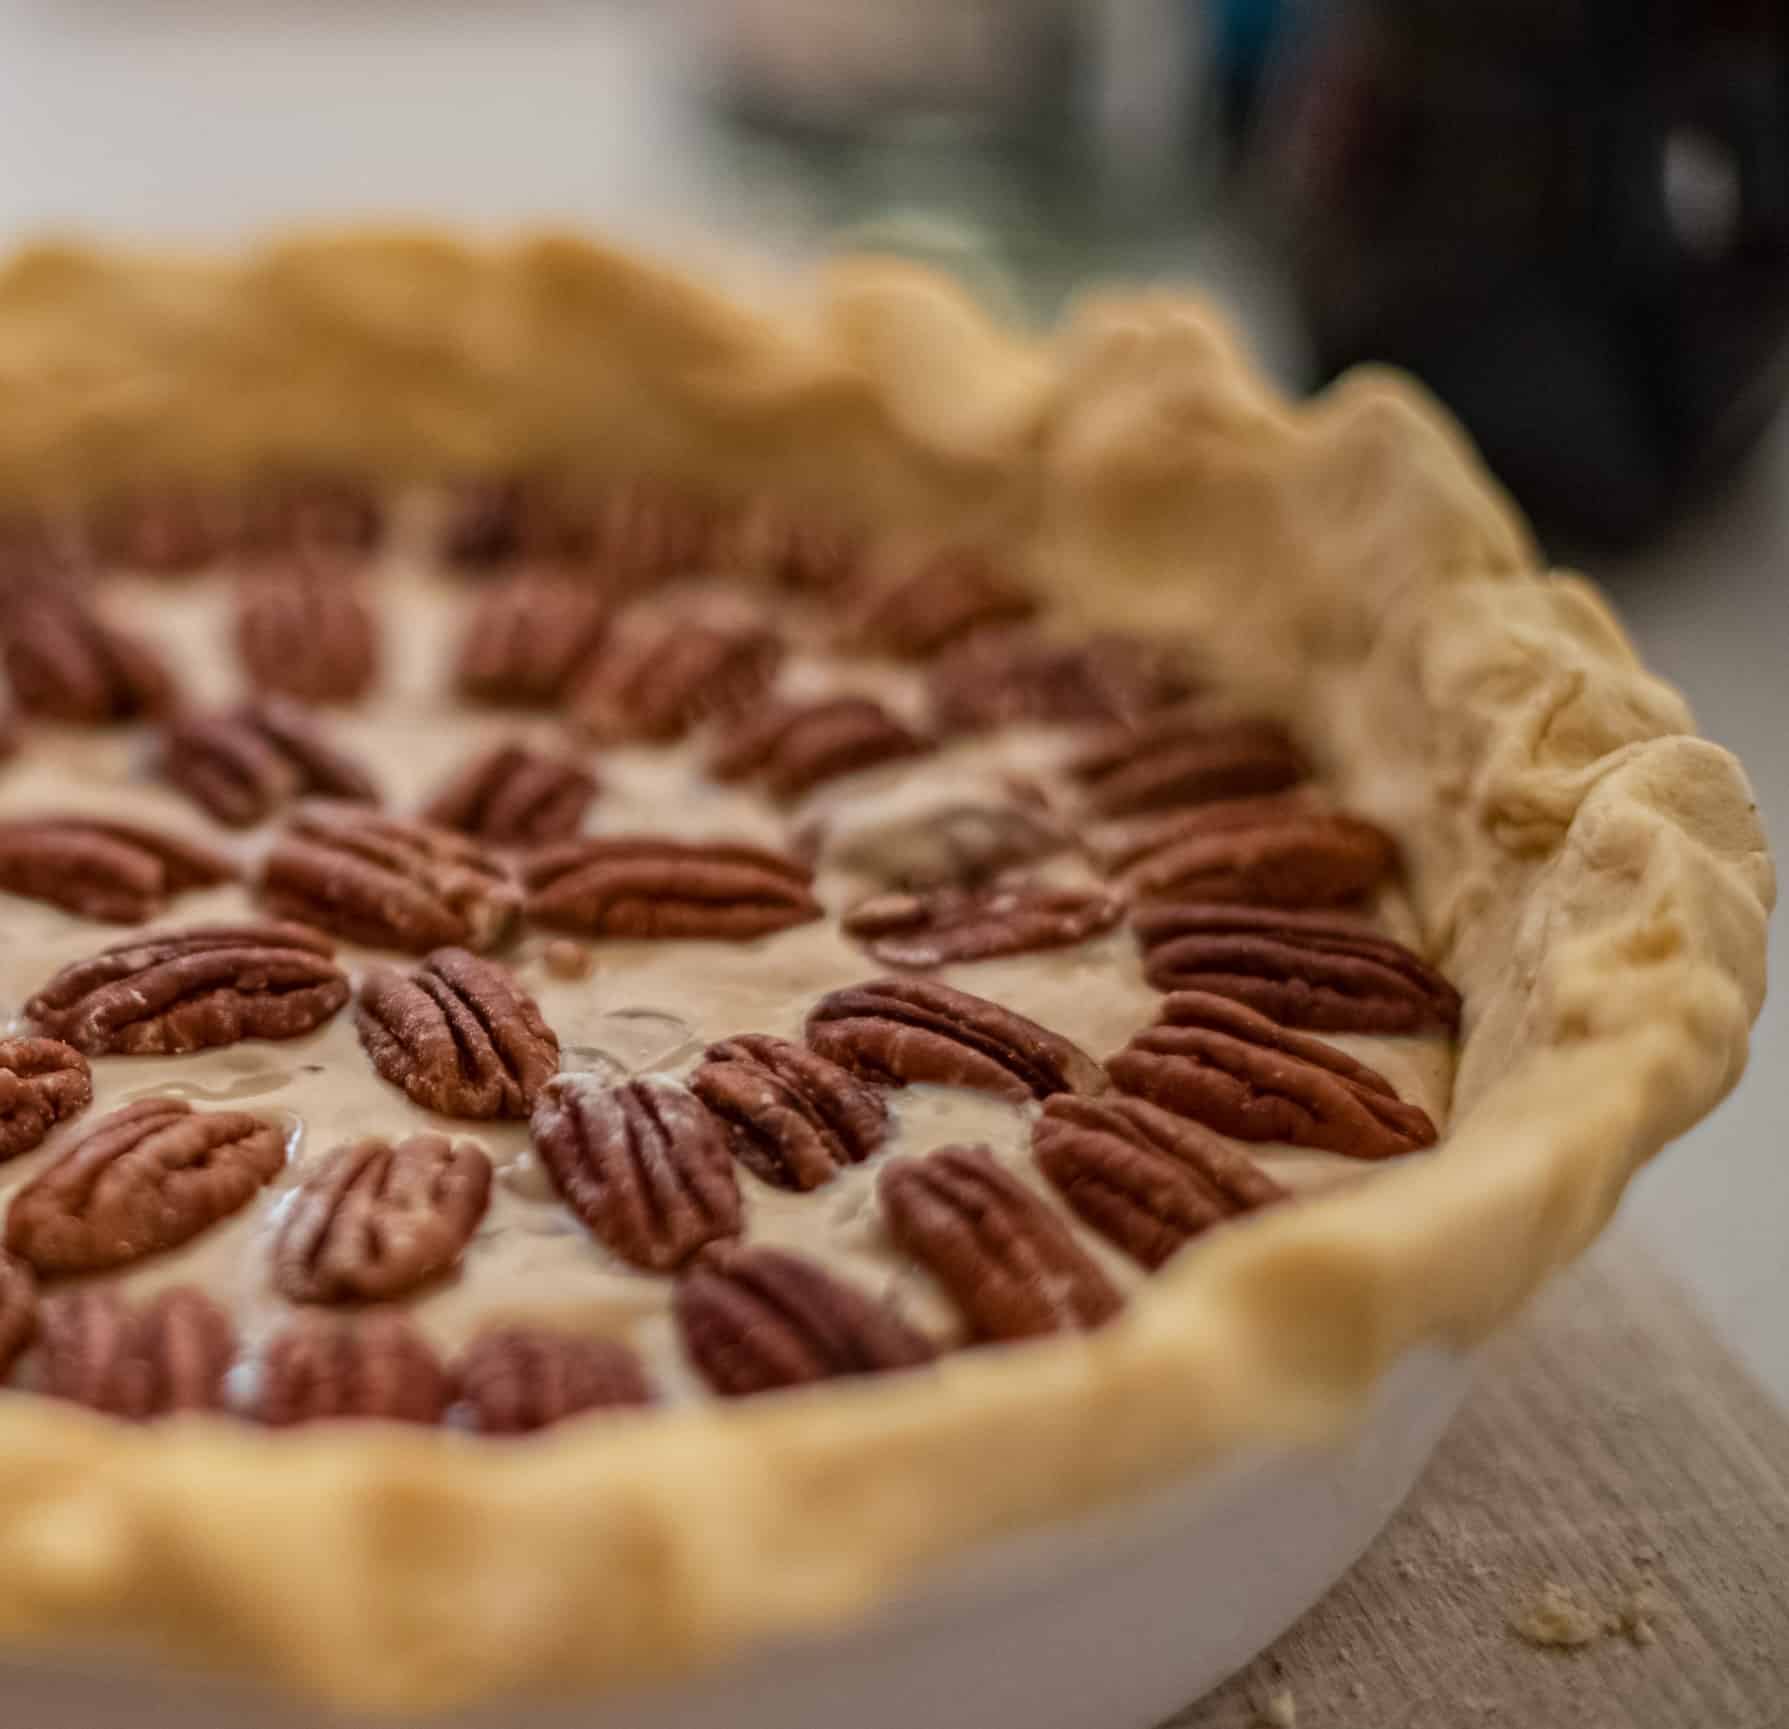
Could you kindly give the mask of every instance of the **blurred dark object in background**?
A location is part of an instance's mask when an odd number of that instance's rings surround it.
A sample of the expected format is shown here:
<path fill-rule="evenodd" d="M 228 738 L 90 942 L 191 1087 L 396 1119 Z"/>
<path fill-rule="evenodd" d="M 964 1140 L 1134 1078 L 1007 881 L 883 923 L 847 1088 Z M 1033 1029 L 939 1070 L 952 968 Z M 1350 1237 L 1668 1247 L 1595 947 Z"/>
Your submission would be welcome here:
<path fill-rule="evenodd" d="M 1608 544 L 1638 540 L 1735 463 L 1782 399 L 1789 345 L 1789 8 L 1783 0 L 1341 0 L 1305 9 L 1260 122 L 1286 203 L 1293 274 L 1324 372 L 1375 359 L 1408 366 L 1449 402 L 1525 506 L 1558 535 Z"/>

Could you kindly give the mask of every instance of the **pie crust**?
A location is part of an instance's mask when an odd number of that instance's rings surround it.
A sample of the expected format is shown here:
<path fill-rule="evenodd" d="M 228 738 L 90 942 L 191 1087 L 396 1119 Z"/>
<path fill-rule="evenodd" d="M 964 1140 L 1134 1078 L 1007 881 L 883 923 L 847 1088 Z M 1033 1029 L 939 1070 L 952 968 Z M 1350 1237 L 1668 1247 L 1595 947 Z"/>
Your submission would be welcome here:
<path fill-rule="evenodd" d="M 586 1694 L 838 1621 L 984 1539 L 1069 1516 L 1253 1452 L 1335 1436 L 1395 1358 L 1423 1343 L 1470 1347 L 1597 1234 L 1636 1169 L 1736 1083 L 1762 995 L 1772 868 L 1743 770 L 1695 732 L 1680 696 L 1645 671 L 1593 586 L 1543 567 L 1525 527 L 1443 415 L 1402 378 L 1360 371 L 1306 405 L 1279 398 L 1203 306 L 1173 294 L 1101 294 L 1044 337 L 996 328 L 944 282 L 885 260 L 839 264 L 806 303 L 753 311 L 626 255 L 557 234 L 486 246 L 425 232 L 301 236 L 227 262 L 38 247 L 0 272 L 0 493 L 77 504 L 155 472 L 222 484 L 273 465 L 370 472 L 397 484 L 528 468 L 598 481 L 644 472 L 737 498 L 773 495 L 824 513 L 844 499 L 887 537 L 997 539 L 1062 612 L 1102 628 L 1194 630 L 1225 681 L 1318 743 L 1341 796 L 1398 835 L 1428 953 L 1466 997 L 1450 1128 L 1437 1153 L 1265 1217 L 1169 1265 L 1096 1335 L 951 1357 L 927 1377 L 840 1383 L 771 1400 L 595 1420 L 502 1448 L 439 1433 L 326 1426 L 280 1434 L 198 1418 L 137 1430 L 38 1399 L 0 1399 L 0 1636 L 14 1645 L 151 1646 L 369 1708 L 422 1711 L 499 1695 Z"/>

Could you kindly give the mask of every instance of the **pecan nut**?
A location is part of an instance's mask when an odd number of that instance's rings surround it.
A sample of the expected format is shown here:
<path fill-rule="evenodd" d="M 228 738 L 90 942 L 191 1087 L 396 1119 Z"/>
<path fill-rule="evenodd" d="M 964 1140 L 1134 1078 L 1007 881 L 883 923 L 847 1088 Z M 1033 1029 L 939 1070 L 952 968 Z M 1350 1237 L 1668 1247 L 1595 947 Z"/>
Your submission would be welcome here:
<path fill-rule="evenodd" d="M 576 1336 L 531 1327 L 506 1327 L 480 1336 L 464 1351 L 457 1368 L 458 1391 L 470 1409 L 478 1432 L 489 1435 L 530 1434 L 590 1410 L 638 1407 L 651 1403 L 652 1395 L 637 1356 L 624 1343 L 598 1336 Z"/>
<path fill-rule="evenodd" d="M 167 575 L 186 574 L 209 565 L 221 556 L 231 537 L 231 525 L 221 504 L 190 487 L 172 483 L 113 496 L 91 515 L 86 526 L 88 545 L 99 563 Z"/>
<path fill-rule="evenodd" d="M 43 1303 L 40 1318 L 44 1393 L 109 1415 L 138 1421 L 185 1412 L 215 1411 L 224 1408 L 224 1380 L 236 1353 L 235 1329 L 226 1313 L 205 1293 L 187 1286 L 167 1289 L 139 1310 L 111 1288 L 90 1288 L 55 1294 Z"/>
<path fill-rule="evenodd" d="M 996 886 L 983 889 L 943 888 L 923 894 L 889 893 L 861 901 L 844 916 L 841 928 L 860 941 L 876 959 L 889 966 L 922 969 L 1074 945 L 1112 927 L 1123 909 L 1117 897 L 1097 891 L 1034 884 Z"/>
<path fill-rule="evenodd" d="M 301 705 L 276 697 L 222 712 L 186 714 L 173 723 L 164 735 L 162 761 L 164 775 L 215 819 L 231 826 L 246 827 L 263 821 L 293 797 L 303 794 L 376 804 L 379 790 L 367 771 L 328 740 Z"/>
<path fill-rule="evenodd" d="M 880 1175 L 879 1192 L 888 1227 L 897 1244 L 939 1280 L 980 1340 L 1006 1340 L 1096 1328 L 1118 1314 L 1123 1300 L 1105 1273 L 1077 1242 L 1063 1220 L 1035 1191 L 998 1163 L 986 1146 L 949 1146 L 922 1157 L 893 1160 Z"/>
<path fill-rule="evenodd" d="M 1207 903 L 1164 902 L 1140 906 L 1131 922 L 1144 951 L 1147 982 L 1164 991 L 1194 990 L 1237 1000 L 1283 1025 L 1317 1031 L 1394 1035 L 1457 1030 L 1461 1013 L 1460 994 L 1443 977 L 1406 946 L 1363 923 L 1329 913 Z"/>
<path fill-rule="evenodd" d="M 507 935 L 520 909 L 520 892 L 501 863 L 468 837 L 428 824 L 392 818 L 348 804 L 322 800 L 300 807 L 263 862 L 261 895 L 270 912 L 310 922 L 356 942 L 420 952 L 457 945 L 485 951 Z"/>
<path fill-rule="evenodd" d="M 369 969 L 362 983 L 358 1014 L 359 1036 L 376 1070 L 420 1106 L 449 1116 L 478 1119 L 527 1117 L 542 1086 L 558 1071 L 559 1045 L 533 998 L 520 988 L 506 968 L 461 948 L 445 948 L 432 952 L 415 972 L 407 976 L 385 967 Z"/>
<path fill-rule="evenodd" d="M 1169 650 L 1139 638 L 1103 634 L 1064 642 L 1029 629 L 978 632 L 943 653 L 933 665 L 929 679 L 933 708 L 940 725 L 950 732 L 978 732 L 1016 724 L 1136 724 L 1142 717 L 1193 695 L 1194 682 Z"/>
<path fill-rule="evenodd" d="M 862 537 L 840 523 L 810 510 L 791 510 L 778 500 L 763 497 L 750 501 L 734 515 L 723 544 L 716 547 L 716 569 L 728 564 L 761 575 L 786 588 L 817 594 L 837 594 L 859 570 L 865 555 Z"/>
<path fill-rule="evenodd" d="M 453 1398 L 452 1379 L 423 1335 L 401 1314 L 377 1310 L 349 1318 L 307 1318 L 270 1341 L 260 1366 L 260 1386 L 254 1414 L 262 1424 L 279 1427 L 333 1419 L 382 1420 L 430 1426 L 438 1422 Z"/>
<path fill-rule="evenodd" d="M 448 501 L 442 531 L 441 556 L 449 564 L 467 571 L 485 571 L 525 558 L 551 561 L 587 559 L 592 549 L 592 524 L 569 507 L 559 490 L 540 476 L 516 477 L 463 483 Z"/>
<path fill-rule="evenodd" d="M 656 1079 L 640 1079 L 606 1088 L 580 1076 L 561 1076 L 544 1087 L 530 1125 L 534 1148 L 563 1198 L 593 1234 L 623 1260 L 655 1272 L 678 1268 L 707 1243 L 737 1235 L 743 1224 L 742 1204 L 723 1126 L 701 1101 L 685 1088 Z"/>
<path fill-rule="evenodd" d="M 36 1148 L 57 1123 L 78 1113 L 91 1102 L 92 1088 L 89 1064 L 78 1050 L 56 1039 L 24 1036 L 0 1039 L 0 1161 L 8 1160 Z"/>
<path fill-rule="evenodd" d="M 802 1255 L 767 1247 L 730 1247 L 707 1251 L 679 1281 L 673 1311 L 687 1354 L 710 1385 L 724 1396 L 744 1396 L 846 1376 L 870 1374 L 924 1365 L 936 1357 L 932 1345 L 890 1309 Z"/>
<path fill-rule="evenodd" d="M 65 1040 L 87 1055 L 176 1055 L 249 1038 L 284 1039 L 307 1033 L 334 1015 L 348 1000 L 349 986 L 326 937 L 301 926 L 268 922 L 147 932 L 61 969 L 26 1005 L 27 1016 L 48 1035 Z"/>
<path fill-rule="evenodd" d="M 756 846 L 716 842 L 686 842 L 652 835 L 587 838 L 540 851 L 524 863 L 528 918 L 544 926 L 588 936 L 676 939 L 748 940 L 816 920 L 823 912 L 811 889 L 812 872 L 790 858 Z"/>
<path fill-rule="evenodd" d="M 711 776 L 723 782 L 750 780 L 762 785 L 775 800 L 789 802 L 804 795 L 827 780 L 926 754 L 933 746 L 871 697 L 849 696 L 769 702 L 717 746 L 707 763 Z"/>
<path fill-rule="evenodd" d="M 1118 1087 L 1238 1139 L 1313 1147 L 1367 1160 L 1391 1157 L 1432 1145 L 1438 1137 L 1428 1113 L 1399 1099 L 1392 1085 L 1377 1071 L 1316 1038 L 1280 1026 L 1237 1002 L 1199 992 L 1182 992 L 1166 998 L 1160 1023 L 1139 1033 L 1106 1066 Z"/>
<path fill-rule="evenodd" d="M 384 534 L 384 512 L 377 494 L 367 485 L 349 475 L 324 473 L 286 474 L 260 483 L 250 496 L 241 535 L 245 545 L 262 552 L 292 551 L 341 555 L 367 555 L 376 550 Z"/>
<path fill-rule="evenodd" d="M 864 1078 L 894 1085 L 925 1083 L 970 1088 L 1020 1103 L 1062 1092 L 1098 1093 L 1106 1083 L 1099 1065 L 1076 1045 L 1025 1017 L 985 999 L 933 981 L 894 977 L 832 992 L 818 1002 L 808 1017 L 805 1034 L 810 1047 Z"/>
<path fill-rule="evenodd" d="M 157 715 L 174 706 L 174 681 L 157 652 L 139 638 L 103 622 L 82 600 L 39 593 L 9 609 L 5 622 L 5 665 L 16 703 L 23 713 L 72 724 L 94 726 Z"/>
<path fill-rule="evenodd" d="M 245 581 L 239 589 L 235 624 L 237 649 L 245 671 L 254 688 L 320 703 L 349 703 L 365 695 L 377 676 L 379 653 L 378 621 L 371 605 L 352 578 L 320 576 L 314 568 L 302 564 L 265 573 Z"/>
<path fill-rule="evenodd" d="M 285 1211 L 272 1247 L 274 1285 L 289 1301 L 312 1304 L 388 1300 L 411 1292 L 454 1267 L 487 1210 L 492 1176 L 490 1160 L 478 1145 L 433 1134 L 417 1134 L 396 1143 L 371 1137 L 335 1148 L 309 1172 Z"/>
<path fill-rule="evenodd" d="M 181 1100 L 147 1098 L 112 1112 L 16 1194 L 6 1220 L 6 1246 L 44 1275 L 86 1273 L 125 1265 L 184 1243 L 242 1207 L 280 1170 L 286 1156 L 279 1127 L 243 1111 L 198 1112 Z"/>
<path fill-rule="evenodd" d="M 35 1279 L 28 1264 L 0 1248 L 0 1381 L 4 1379 L 36 1334 L 38 1319 L 38 1303 Z"/>
<path fill-rule="evenodd" d="M 840 623 L 839 646 L 853 651 L 911 659 L 927 658 L 977 632 L 1026 620 L 1038 609 L 1034 596 L 980 552 L 969 548 L 950 548 L 892 566 L 864 586 Z"/>
<path fill-rule="evenodd" d="M 469 701 L 506 706 L 550 706 L 560 702 L 596 650 L 608 626 L 609 605 L 588 581 L 526 570 L 508 578 L 480 597 L 471 615 L 458 655 L 456 682 L 459 693 Z"/>
<path fill-rule="evenodd" d="M 54 904 L 80 916 L 114 922 L 139 922 L 157 915 L 174 895 L 232 880 L 236 873 L 230 861 L 196 842 L 142 826 L 67 814 L 0 821 L 0 890 Z"/>
<path fill-rule="evenodd" d="M 720 516 L 707 502 L 681 487 L 659 480 L 640 478 L 610 486 L 592 514 L 597 560 L 613 587 L 626 591 L 670 577 L 699 571 L 717 541 Z"/>
<path fill-rule="evenodd" d="M 1227 1219 L 1284 1199 L 1287 1192 L 1243 1153 L 1201 1126 L 1140 1099 L 1118 1096 L 1089 1100 L 1065 1095 L 1048 1101 L 1033 1130 L 1033 1150 L 1039 1167 L 1079 1218 L 1147 1268 L 1157 1268 L 1188 1241 Z"/>
<path fill-rule="evenodd" d="M 1198 699 L 1152 715 L 1140 727 L 1118 726 L 1080 751 L 1069 767 L 1084 789 L 1090 811 L 1101 817 L 1120 817 L 1191 804 L 1269 794 L 1286 790 L 1308 777 L 1308 763 L 1280 724 L 1258 718 L 1219 719 Z"/>
<path fill-rule="evenodd" d="M 709 1047 L 702 1063 L 689 1078 L 690 1089 L 726 1126 L 735 1156 L 760 1178 L 781 1188 L 806 1190 L 820 1186 L 849 1165 L 864 1161 L 881 1147 L 886 1130 L 887 1107 L 880 1095 L 838 1064 L 798 1044 L 769 1035 L 743 1034 Z"/>
<path fill-rule="evenodd" d="M 568 840 L 577 834 L 598 787 L 595 775 L 574 762 L 541 753 L 516 742 L 485 750 L 454 774 L 431 798 L 420 813 L 429 823 L 465 832 L 492 846 L 537 846 Z"/>

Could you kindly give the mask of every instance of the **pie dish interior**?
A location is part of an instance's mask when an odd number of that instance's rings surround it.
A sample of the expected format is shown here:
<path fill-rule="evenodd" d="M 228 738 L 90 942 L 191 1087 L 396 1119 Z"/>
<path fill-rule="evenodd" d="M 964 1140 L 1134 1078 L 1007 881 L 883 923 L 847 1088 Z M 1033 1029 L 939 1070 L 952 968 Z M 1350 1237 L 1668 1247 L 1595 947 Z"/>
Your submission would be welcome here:
<path fill-rule="evenodd" d="M 485 248 L 421 233 L 298 238 L 228 263 L 37 249 L 0 276 L 0 484 L 17 499 L 75 504 L 165 474 L 226 486 L 273 465 L 373 473 L 395 488 L 523 468 L 602 485 L 643 475 L 725 498 L 773 497 L 833 515 L 840 499 L 884 542 L 993 541 L 1064 615 L 1098 627 L 1191 635 L 1223 684 L 1290 722 L 1344 800 L 1397 834 L 1422 947 L 1466 996 L 1447 1136 L 1435 1154 L 1252 1221 L 1168 1265 L 1113 1324 L 1085 1339 L 953 1356 L 926 1378 L 839 1385 L 762 1402 L 593 1420 L 509 1450 L 383 1428 L 264 1433 L 198 1419 L 133 1431 L 34 1399 L 0 1399 L 0 1631 L 16 1642 L 150 1642 L 364 1705 L 418 1710 L 498 1694 L 574 1692 L 675 1669 L 849 1613 L 980 1539 L 1081 1511 L 1249 1450 L 1321 1439 L 1349 1420 L 1384 1367 L 1417 1343 L 1471 1344 L 1597 1233 L 1635 1169 L 1735 1083 L 1761 996 L 1771 868 L 1743 773 L 1636 659 L 1594 588 L 1540 567 L 1526 530 L 1441 415 L 1401 379 L 1356 374 L 1307 406 L 1280 401 L 1204 309 L 1175 296 L 1098 297 L 1047 338 L 995 329 L 942 282 L 885 261 L 840 265 L 807 306 L 750 312 L 640 262 L 559 236 Z"/>

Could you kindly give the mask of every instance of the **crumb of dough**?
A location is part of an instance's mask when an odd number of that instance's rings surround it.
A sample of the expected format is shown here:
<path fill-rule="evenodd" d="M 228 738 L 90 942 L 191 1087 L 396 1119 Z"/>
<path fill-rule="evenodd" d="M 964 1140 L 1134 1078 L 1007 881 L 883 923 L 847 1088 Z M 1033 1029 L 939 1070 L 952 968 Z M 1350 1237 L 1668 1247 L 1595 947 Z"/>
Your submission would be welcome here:
<path fill-rule="evenodd" d="M 1296 1700 L 1290 1688 L 1280 1688 L 1267 1697 L 1256 1706 L 1257 1722 L 1261 1729 L 1295 1729 L 1297 1718 Z"/>
<path fill-rule="evenodd" d="M 1583 1604 L 1567 1586 L 1549 1579 L 1510 1619 L 1512 1630 L 1525 1641 L 1538 1647 L 1561 1649 L 1576 1649 L 1589 1645 L 1609 1630 L 1606 1617 Z"/>
<path fill-rule="evenodd" d="M 1618 1612 L 1618 1628 L 1634 1645 L 1645 1646 L 1655 1643 L 1657 1639 L 1655 1620 L 1662 1607 L 1661 1600 L 1650 1585 L 1642 1585 L 1631 1593 Z"/>

